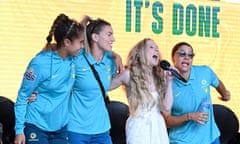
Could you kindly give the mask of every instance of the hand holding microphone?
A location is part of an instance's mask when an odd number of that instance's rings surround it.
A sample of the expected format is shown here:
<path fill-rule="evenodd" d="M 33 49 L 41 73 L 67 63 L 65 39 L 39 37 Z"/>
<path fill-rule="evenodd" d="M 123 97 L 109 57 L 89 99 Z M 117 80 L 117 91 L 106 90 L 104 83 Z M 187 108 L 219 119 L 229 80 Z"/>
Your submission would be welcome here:
<path fill-rule="evenodd" d="M 160 63 L 160 67 L 164 70 L 170 71 L 172 74 L 173 75 L 178 79 L 186 83 L 188 81 L 186 80 L 174 69 L 170 67 L 170 63 L 168 61 L 164 60 L 163 59 Z"/>

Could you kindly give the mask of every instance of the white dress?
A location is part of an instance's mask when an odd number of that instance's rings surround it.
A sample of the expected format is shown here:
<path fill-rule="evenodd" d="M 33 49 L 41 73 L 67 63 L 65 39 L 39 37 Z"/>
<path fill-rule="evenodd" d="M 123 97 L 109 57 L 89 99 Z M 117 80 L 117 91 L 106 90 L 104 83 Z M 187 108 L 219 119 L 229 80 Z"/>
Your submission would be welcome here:
<path fill-rule="evenodd" d="M 162 115 L 161 114 L 159 109 L 157 105 L 155 105 L 150 111 L 139 109 L 137 111 L 137 116 L 132 117 L 132 116 L 129 117 L 127 121 L 126 128 L 127 144 L 169 144 L 169 140 L 166 127 L 165 121 Z M 155 92 L 150 93 L 152 94 L 155 99 L 157 99 L 159 93 Z"/>

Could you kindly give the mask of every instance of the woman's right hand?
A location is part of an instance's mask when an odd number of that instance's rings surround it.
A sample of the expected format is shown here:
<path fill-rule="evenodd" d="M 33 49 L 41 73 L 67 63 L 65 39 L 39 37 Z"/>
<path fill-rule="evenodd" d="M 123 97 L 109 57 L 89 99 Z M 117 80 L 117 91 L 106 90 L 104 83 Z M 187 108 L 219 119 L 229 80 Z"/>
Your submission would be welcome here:
<path fill-rule="evenodd" d="M 23 134 L 19 134 L 15 136 L 14 144 L 25 144 L 25 135 Z"/>
<path fill-rule="evenodd" d="M 208 120 L 208 118 L 209 116 L 207 112 L 191 112 L 193 113 L 188 113 L 188 120 L 191 120 L 196 122 L 202 125 L 204 125 Z"/>

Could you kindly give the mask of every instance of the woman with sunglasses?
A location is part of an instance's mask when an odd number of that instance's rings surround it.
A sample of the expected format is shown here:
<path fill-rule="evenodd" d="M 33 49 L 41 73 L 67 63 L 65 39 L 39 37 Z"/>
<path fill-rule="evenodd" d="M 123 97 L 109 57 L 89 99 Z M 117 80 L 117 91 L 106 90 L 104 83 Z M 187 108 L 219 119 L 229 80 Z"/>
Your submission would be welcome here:
<path fill-rule="evenodd" d="M 171 114 L 165 116 L 167 124 L 170 128 L 169 131 L 170 143 L 173 144 L 220 144 L 219 138 L 220 134 L 219 130 L 215 122 L 214 117 L 213 109 L 211 101 L 210 92 L 210 86 L 214 86 L 221 96 L 222 101 L 228 101 L 230 98 L 230 93 L 225 87 L 223 83 L 218 78 L 211 68 L 207 66 L 192 66 L 193 59 L 195 55 L 193 49 L 191 45 L 185 42 L 180 42 L 173 47 L 172 52 L 172 60 L 174 67 L 178 70 L 182 77 L 188 81 L 185 83 L 175 78 L 173 80 L 173 97 L 174 101 L 172 107 Z"/>

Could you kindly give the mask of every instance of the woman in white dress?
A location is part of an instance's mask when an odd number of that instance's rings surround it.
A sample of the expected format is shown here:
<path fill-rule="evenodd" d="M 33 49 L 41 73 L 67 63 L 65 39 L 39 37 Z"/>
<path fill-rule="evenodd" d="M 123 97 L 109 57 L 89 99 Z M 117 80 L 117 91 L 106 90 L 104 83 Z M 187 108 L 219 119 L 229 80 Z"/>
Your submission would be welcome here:
<path fill-rule="evenodd" d="M 160 57 L 159 49 L 155 42 L 151 39 L 147 38 L 142 40 L 135 45 L 130 52 L 128 56 L 127 65 L 126 70 L 114 78 L 111 83 L 110 89 L 114 89 L 118 87 L 123 84 L 125 87 L 128 98 L 130 110 L 130 115 L 127 122 L 126 129 L 127 144 L 169 144 L 169 140 L 166 127 L 165 121 L 161 113 L 168 113 L 172 105 L 172 76 L 169 72 L 166 76 L 163 71 L 159 66 Z"/>

